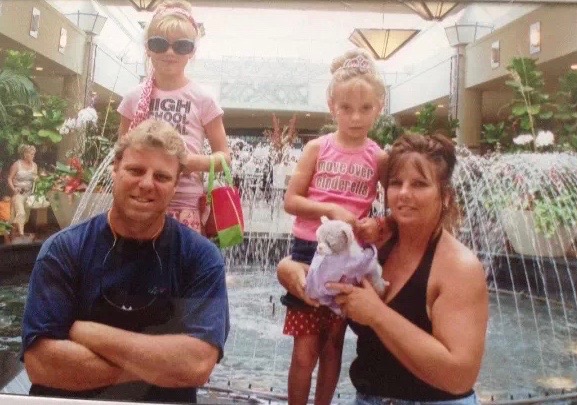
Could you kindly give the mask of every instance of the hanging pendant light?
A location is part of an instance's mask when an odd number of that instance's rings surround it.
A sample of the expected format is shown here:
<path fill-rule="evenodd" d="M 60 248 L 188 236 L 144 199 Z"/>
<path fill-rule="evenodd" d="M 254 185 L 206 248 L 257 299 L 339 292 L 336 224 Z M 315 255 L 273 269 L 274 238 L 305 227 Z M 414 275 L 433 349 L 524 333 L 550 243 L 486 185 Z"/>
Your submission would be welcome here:
<path fill-rule="evenodd" d="M 419 32 L 419 30 L 407 29 L 384 29 L 355 29 L 348 38 L 352 43 L 359 47 L 367 50 L 378 60 L 385 60 L 389 58 Z"/>
<path fill-rule="evenodd" d="M 398 0 L 403 4 L 411 9 L 425 20 L 436 20 L 438 21 L 444 19 L 458 4 L 458 2 L 450 1 L 439 1 L 417 0 Z"/>
<path fill-rule="evenodd" d="M 159 0 L 129 0 L 132 5 L 139 11 L 151 11 L 154 6 L 158 1 Z"/>
<path fill-rule="evenodd" d="M 89 36 L 96 36 L 100 34 L 107 20 L 107 16 L 101 11 L 96 2 L 91 1 L 81 3 L 77 11 L 73 13 L 66 14 L 64 15 Z"/>

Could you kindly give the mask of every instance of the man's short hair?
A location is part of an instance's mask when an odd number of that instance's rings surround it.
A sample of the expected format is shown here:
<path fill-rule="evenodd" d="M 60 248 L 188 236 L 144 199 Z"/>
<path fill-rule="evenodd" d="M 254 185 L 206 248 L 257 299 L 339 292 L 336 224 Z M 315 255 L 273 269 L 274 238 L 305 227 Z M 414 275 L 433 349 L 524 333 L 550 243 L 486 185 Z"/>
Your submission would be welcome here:
<path fill-rule="evenodd" d="M 184 142 L 177 130 L 167 122 L 154 119 L 147 119 L 128 132 L 117 141 L 114 148 L 114 161 L 117 162 L 121 160 L 124 152 L 127 148 L 132 147 L 139 148 L 144 147 L 157 148 L 162 150 L 168 154 L 177 157 L 179 164 L 179 172 L 182 171 L 187 153 L 187 150 Z"/>

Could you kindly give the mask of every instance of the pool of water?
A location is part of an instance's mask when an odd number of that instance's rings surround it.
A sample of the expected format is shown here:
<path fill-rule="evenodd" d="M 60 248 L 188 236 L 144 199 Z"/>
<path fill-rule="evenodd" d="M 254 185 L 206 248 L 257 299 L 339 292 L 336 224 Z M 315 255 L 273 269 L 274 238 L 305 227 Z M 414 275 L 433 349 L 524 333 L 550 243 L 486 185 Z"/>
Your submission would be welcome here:
<path fill-rule="evenodd" d="M 509 400 L 548 395 L 575 390 L 577 386 L 577 312 L 573 306 L 567 306 L 506 292 L 491 292 L 490 319 L 487 337 L 486 353 L 476 389 L 481 399 Z M 247 266 L 228 273 L 228 280 L 231 316 L 231 330 L 225 349 L 225 356 L 213 372 L 209 386 L 234 390 L 283 396 L 286 392 L 286 384 L 293 339 L 282 334 L 285 309 L 278 301 L 283 292 L 272 269 L 259 269 Z M 0 287 L 0 353 L 16 355 L 20 347 L 20 322 L 26 295 L 27 275 L 22 275 L 2 280 Z M 348 368 L 355 354 L 355 336 L 351 331 L 347 331 L 343 356 L 343 366 L 335 401 L 346 404 L 352 397 L 355 391 L 348 379 Z"/>
<path fill-rule="evenodd" d="M 492 292 L 490 304 L 490 319 L 487 337 L 486 353 L 476 389 L 482 399 L 496 399 L 526 398 L 575 389 L 577 385 L 577 311 L 547 302 L 505 292 Z M 223 361 L 218 366 L 212 379 L 214 383 L 231 385 L 246 389 L 249 385 L 260 390 L 280 390 L 284 392 L 292 347 L 292 340 L 281 334 L 285 309 L 278 304 L 278 297 L 284 292 L 277 284 L 274 274 L 243 272 L 229 275 L 232 327 Z M 348 378 L 348 368 L 355 355 L 356 336 L 349 330 L 346 335 L 343 357 L 343 369 L 337 391 L 342 399 L 350 399 L 355 391 Z"/>
<path fill-rule="evenodd" d="M 20 342 L 21 322 L 27 291 L 28 274 L 19 274 L 11 276 L 2 275 L 2 279 L 0 282 L 0 353 L 5 352 L 17 352 L 20 348 Z"/>

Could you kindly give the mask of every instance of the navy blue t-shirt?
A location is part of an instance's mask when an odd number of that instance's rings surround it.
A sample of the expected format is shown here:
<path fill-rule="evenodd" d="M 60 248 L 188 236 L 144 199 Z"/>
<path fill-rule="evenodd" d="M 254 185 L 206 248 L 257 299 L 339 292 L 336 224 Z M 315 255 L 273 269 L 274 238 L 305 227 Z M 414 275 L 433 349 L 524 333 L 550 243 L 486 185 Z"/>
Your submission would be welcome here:
<path fill-rule="evenodd" d="M 175 303 L 174 320 L 153 333 L 183 333 L 205 341 L 217 347 L 221 358 L 229 329 L 229 309 L 225 278 L 224 260 L 220 251 L 212 242 L 171 218 L 167 217 L 164 228 L 156 240 L 143 242 L 122 238 L 115 239 L 104 213 L 89 220 L 58 232 L 44 242 L 32 271 L 22 327 L 22 354 L 26 351 L 37 338 L 67 339 L 69 330 L 76 319 L 89 319 L 90 313 L 101 292 L 118 285 L 133 289 L 156 287 L 165 290 Z M 122 248 L 121 244 L 125 244 L 124 261 L 118 262 L 118 250 Z"/>

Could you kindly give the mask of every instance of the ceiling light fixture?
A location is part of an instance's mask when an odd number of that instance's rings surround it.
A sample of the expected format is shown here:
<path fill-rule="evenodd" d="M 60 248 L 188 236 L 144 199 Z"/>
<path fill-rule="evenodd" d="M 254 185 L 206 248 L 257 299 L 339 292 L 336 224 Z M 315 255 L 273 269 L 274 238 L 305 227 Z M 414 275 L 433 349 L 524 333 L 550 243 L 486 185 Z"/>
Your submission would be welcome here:
<path fill-rule="evenodd" d="M 368 50 L 378 60 L 385 60 L 389 58 L 419 32 L 419 30 L 403 29 L 355 29 L 348 38 L 352 43 L 361 48 Z"/>
<path fill-rule="evenodd" d="M 439 21 L 444 19 L 458 4 L 458 2 L 452 1 L 439 1 L 417 0 L 397 0 L 411 9 L 425 20 L 435 20 Z"/>
<path fill-rule="evenodd" d="M 101 13 L 93 1 L 89 1 L 81 4 L 76 13 L 65 14 L 71 21 L 89 36 L 96 36 L 100 34 L 107 20 L 107 16 Z"/>
<path fill-rule="evenodd" d="M 469 6 L 453 25 L 449 25 L 445 27 L 445 33 L 449 43 L 452 47 L 470 44 L 476 41 L 492 32 L 494 27 L 492 23 L 489 23 L 485 17 L 480 13 L 481 9 Z"/>
<path fill-rule="evenodd" d="M 132 5 L 139 11 L 151 11 L 155 5 L 158 1 L 159 0 L 129 0 L 131 4 Z"/>

